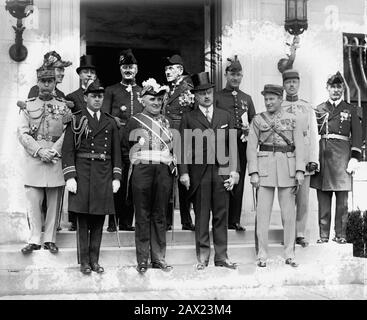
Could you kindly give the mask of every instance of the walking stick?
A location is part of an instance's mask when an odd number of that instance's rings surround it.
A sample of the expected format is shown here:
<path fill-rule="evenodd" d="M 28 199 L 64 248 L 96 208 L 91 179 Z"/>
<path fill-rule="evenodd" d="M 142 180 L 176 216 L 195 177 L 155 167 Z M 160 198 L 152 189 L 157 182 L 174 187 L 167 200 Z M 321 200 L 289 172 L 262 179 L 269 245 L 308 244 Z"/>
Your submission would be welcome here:
<path fill-rule="evenodd" d="M 119 237 L 119 233 L 117 221 L 116 214 L 112 215 L 114 216 L 115 227 L 116 231 L 115 230 L 118 244 L 119 249 L 121 246 Z"/>
<path fill-rule="evenodd" d="M 177 183 L 178 183 L 176 178 L 174 178 L 172 192 L 172 245 L 174 241 L 174 219 L 175 203 L 175 196 L 176 186 L 178 187 Z"/>

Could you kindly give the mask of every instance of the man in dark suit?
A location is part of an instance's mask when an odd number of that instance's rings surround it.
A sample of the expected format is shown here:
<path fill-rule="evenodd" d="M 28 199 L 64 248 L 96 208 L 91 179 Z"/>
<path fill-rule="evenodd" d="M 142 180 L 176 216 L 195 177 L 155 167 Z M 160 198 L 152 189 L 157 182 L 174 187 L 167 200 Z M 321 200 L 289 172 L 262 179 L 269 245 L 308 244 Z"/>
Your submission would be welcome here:
<path fill-rule="evenodd" d="M 193 95 L 190 91 L 193 87 L 192 82 L 189 76 L 184 74 L 184 64 L 182 58 L 176 54 L 166 60 L 165 72 L 167 80 L 169 83 L 170 91 L 163 107 L 163 113 L 170 123 L 171 128 L 178 131 L 182 117 L 186 112 L 190 112 L 192 109 L 194 101 Z M 185 187 L 179 183 L 178 186 L 179 201 L 182 230 L 189 230 L 194 231 L 195 227 L 192 222 L 190 211 L 190 202 L 187 198 L 187 192 Z M 173 217 L 172 218 L 173 211 L 173 202 L 171 202 L 167 213 L 167 230 L 172 229 Z"/>
<path fill-rule="evenodd" d="M 237 171 L 238 157 L 236 143 L 236 131 L 234 131 L 233 120 L 229 113 L 213 106 L 214 94 L 214 85 L 210 83 L 208 72 L 202 72 L 193 76 L 195 97 L 198 107 L 189 113 L 185 113 L 181 121 L 180 130 L 182 141 L 182 160 L 179 166 L 180 182 L 188 189 L 194 205 L 195 217 L 195 228 L 196 250 L 198 263 L 196 268 L 201 271 L 208 265 L 210 254 L 209 221 L 210 217 L 210 211 L 212 211 L 213 238 L 215 253 L 214 260 L 215 266 L 225 267 L 235 269 L 236 265 L 228 260 L 227 251 L 227 233 L 229 198 L 229 193 L 238 181 L 239 176 Z"/>
<path fill-rule="evenodd" d="M 136 84 L 135 78 L 138 71 L 138 62 L 130 49 L 121 51 L 119 59 L 120 70 L 122 77 L 122 81 L 106 88 L 105 96 L 102 108 L 103 111 L 112 115 L 118 123 L 119 128 L 120 139 L 123 137 L 126 125 L 129 119 L 134 115 L 143 111 L 143 108 L 138 99 L 142 88 Z M 136 229 L 132 226 L 134 214 L 134 210 L 131 195 L 131 192 L 127 192 L 131 188 L 128 184 L 128 176 L 130 163 L 128 155 L 122 154 L 123 174 L 122 186 L 118 193 L 115 194 L 114 198 L 119 230 L 133 231 Z M 113 217 L 109 217 L 108 227 L 107 231 L 112 232 L 117 231 Z"/>
<path fill-rule="evenodd" d="M 84 94 L 88 106 L 72 115 L 67 127 L 62 148 L 62 164 L 66 187 L 69 192 L 69 211 L 73 212 L 77 219 L 77 233 L 78 261 L 80 265 L 80 271 L 84 274 L 90 274 L 92 270 L 100 274 L 105 270 L 98 264 L 103 225 L 106 215 L 114 214 L 113 193 L 116 193 L 120 186 L 121 174 L 121 157 L 119 133 L 115 120 L 109 115 L 100 110 L 102 105 L 104 88 L 96 81 L 90 84 Z"/>
<path fill-rule="evenodd" d="M 233 59 L 227 59 L 228 61 L 225 71 L 226 83 L 226 87 L 216 94 L 216 105 L 218 108 L 222 108 L 230 113 L 234 122 L 234 126 L 237 131 L 237 145 L 240 161 L 240 175 L 239 182 L 234 188 L 233 192 L 230 196 L 230 201 L 228 221 L 228 228 L 238 231 L 245 231 L 245 229 L 240 223 L 244 184 L 247 161 L 246 157 L 247 139 L 249 124 L 256 113 L 251 96 L 245 93 L 241 90 L 239 88 L 243 78 L 243 73 L 241 64 L 236 55 Z"/>

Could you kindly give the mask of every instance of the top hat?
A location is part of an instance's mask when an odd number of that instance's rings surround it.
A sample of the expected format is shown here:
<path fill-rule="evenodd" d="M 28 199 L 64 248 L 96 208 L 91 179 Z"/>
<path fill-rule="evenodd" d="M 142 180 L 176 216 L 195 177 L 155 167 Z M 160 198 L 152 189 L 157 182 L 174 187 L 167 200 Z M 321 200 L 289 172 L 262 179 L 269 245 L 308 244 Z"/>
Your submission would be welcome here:
<path fill-rule="evenodd" d="M 212 83 L 210 81 L 208 72 L 199 72 L 201 73 L 193 74 L 191 78 L 193 83 L 194 88 L 191 90 L 196 91 L 205 90 L 211 88 L 215 87 L 216 86 Z"/>
<path fill-rule="evenodd" d="M 283 96 L 283 87 L 279 85 L 271 84 L 266 84 L 264 87 L 263 91 L 261 93 L 262 95 L 266 95 L 264 94 L 269 93 L 274 94 L 279 96 Z"/>
<path fill-rule="evenodd" d="M 137 64 L 137 61 L 134 55 L 133 54 L 131 49 L 121 50 L 119 57 L 119 65 L 126 64 Z"/>
<path fill-rule="evenodd" d="M 327 80 L 327 84 L 329 85 L 336 84 L 342 84 L 344 83 L 344 79 L 340 72 L 338 70 L 337 73 L 333 75 Z"/>
<path fill-rule="evenodd" d="M 91 69 L 96 70 L 96 68 L 93 64 L 93 60 L 94 60 L 92 55 L 84 55 L 80 57 L 80 65 L 76 70 L 76 71 L 79 75 L 79 72 L 83 69 Z"/>
<path fill-rule="evenodd" d="M 237 72 L 242 71 L 242 66 L 239 60 L 237 55 L 235 55 L 234 58 L 227 58 L 227 62 L 225 70 L 227 72 Z"/>
<path fill-rule="evenodd" d="M 63 61 L 60 55 L 55 51 L 50 51 L 45 54 L 44 57 L 43 65 L 48 68 L 49 67 L 57 68 L 58 67 L 67 67 L 73 64 L 69 61 Z"/>
<path fill-rule="evenodd" d="M 89 85 L 85 91 L 84 90 L 84 95 L 88 95 L 90 93 L 104 93 L 104 87 L 103 87 L 98 79 L 97 79 L 90 83 Z"/>
<path fill-rule="evenodd" d="M 287 69 L 289 70 L 285 70 L 282 74 L 283 82 L 288 79 L 300 79 L 299 72 L 297 70 L 293 69 Z"/>
<path fill-rule="evenodd" d="M 144 80 L 142 84 L 143 88 L 140 94 L 141 97 L 145 95 L 160 96 L 170 91 L 168 86 L 162 86 L 158 84 L 154 78 L 149 78 L 149 79 L 145 81 Z"/>
<path fill-rule="evenodd" d="M 37 78 L 38 80 L 43 79 L 48 79 L 52 78 L 55 79 L 55 69 L 53 68 L 48 68 L 44 66 L 42 66 L 36 70 L 37 74 Z"/>

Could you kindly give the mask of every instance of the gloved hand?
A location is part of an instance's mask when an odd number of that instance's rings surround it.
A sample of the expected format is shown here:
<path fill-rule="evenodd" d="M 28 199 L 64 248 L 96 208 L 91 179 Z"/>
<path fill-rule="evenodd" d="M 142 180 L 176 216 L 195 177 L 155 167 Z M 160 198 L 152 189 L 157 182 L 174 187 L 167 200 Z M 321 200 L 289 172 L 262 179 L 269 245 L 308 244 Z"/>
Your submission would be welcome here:
<path fill-rule="evenodd" d="M 224 182 L 225 189 L 228 191 L 231 191 L 233 189 L 234 185 L 238 183 L 239 179 L 239 174 L 236 172 L 231 172 L 229 178 L 226 180 Z"/>
<path fill-rule="evenodd" d="M 348 163 L 347 170 L 346 168 L 347 173 L 351 174 L 356 171 L 359 166 L 358 161 L 357 159 L 353 158 L 351 158 Z"/>
<path fill-rule="evenodd" d="M 303 172 L 298 170 L 296 173 L 295 177 L 297 185 L 300 186 L 301 186 L 304 180 L 304 174 Z"/>
<path fill-rule="evenodd" d="M 306 166 L 306 170 L 309 172 L 312 172 L 317 170 L 318 168 L 318 164 L 313 162 L 309 162 Z"/>
<path fill-rule="evenodd" d="M 53 151 L 51 149 L 47 148 L 42 148 L 40 149 L 39 149 L 37 154 L 41 159 L 42 161 L 47 162 L 51 162 L 55 155 Z"/>
<path fill-rule="evenodd" d="M 76 178 L 71 178 L 66 181 L 66 189 L 70 192 L 76 194 L 77 190 L 77 183 L 75 179 Z"/>
<path fill-rule="evenodd" d="M 116 124 L 118 128 L 121 128 L 121 123 L 119 118 L 118 117 L 114 117 Z"/>
<path fill-rule="evenodd" d="M 187 190 L 189 190 L 190 184 L 190 178 L 188 174 L 186 173 L 180 176 L 180 182 L 185 186 Z"/>
<path fill-rule="evenodd" d="M 113 193 L 117 193 L 118 189 L 119 191 L 120 185 L 120 181 L 117 179 L 113 180 L 112 183 Z"/>
<path fill-rule="evenodd" d="M 255 173 L 251 174 L 250 182 L 254 188 L 257 188 L 255 189 L 259 188 L 260 184 L 260 179 L 258 173 Z"/>

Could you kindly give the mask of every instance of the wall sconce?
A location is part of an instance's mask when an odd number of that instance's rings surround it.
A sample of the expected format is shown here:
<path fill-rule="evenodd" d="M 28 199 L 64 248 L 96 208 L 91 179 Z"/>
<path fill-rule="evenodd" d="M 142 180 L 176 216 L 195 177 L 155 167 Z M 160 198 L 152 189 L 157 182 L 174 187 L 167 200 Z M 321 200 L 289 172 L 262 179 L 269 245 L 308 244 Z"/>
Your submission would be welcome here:
<path fill-rule="evenodd" d="M 285 0 L 285 21 L 284 28 L 289 34 L 294 36 L 292 45 L 287 43 L 290 47 L 290 54 L 285 58 L 279 60 L 278 65 L 278 70 L 282 73 L 286 70 L 292 68 L 296 55 L 296 51 L 299 46 L 299 35 L 303 33 L 308 28 L 307 11 L 307 0 Z"/>
<path fill-rule="evenodd" d="M 7 0 L 5 8 L 13 17 L 17 19 L 17 24 L 13 28 L 15 32 L 15 44 L 12 45 L 9 50 L 9 54 L 12 59 L 17 62 L 20 62 L 26 59 L 28 52 L 27 48 L 23 44 L 23 40 L 22 35 L 25 28 L 22 23 L 22 19 L 28 17 L 33 11 L 33 0 Z"/>

